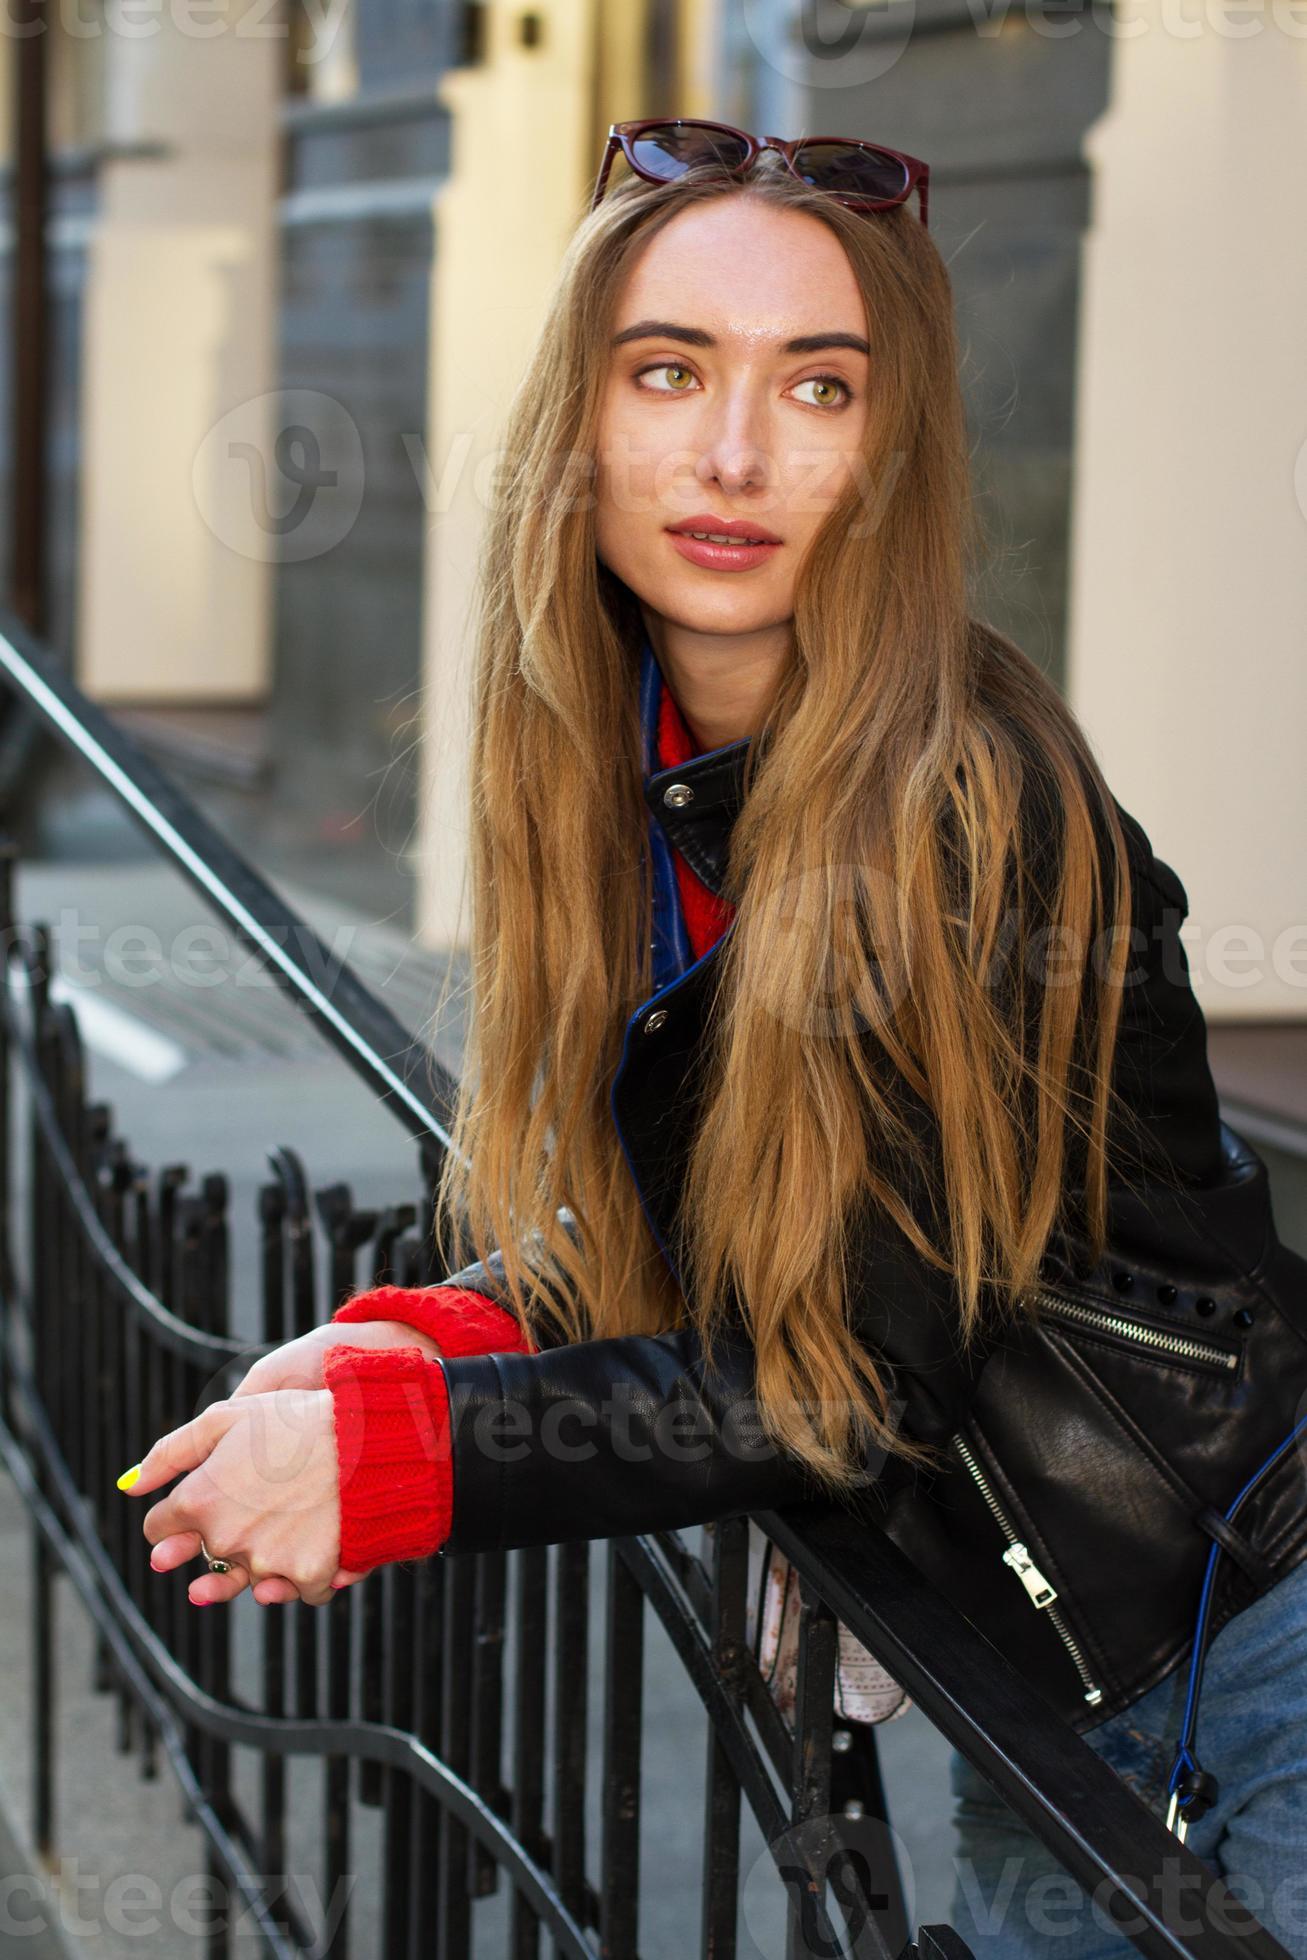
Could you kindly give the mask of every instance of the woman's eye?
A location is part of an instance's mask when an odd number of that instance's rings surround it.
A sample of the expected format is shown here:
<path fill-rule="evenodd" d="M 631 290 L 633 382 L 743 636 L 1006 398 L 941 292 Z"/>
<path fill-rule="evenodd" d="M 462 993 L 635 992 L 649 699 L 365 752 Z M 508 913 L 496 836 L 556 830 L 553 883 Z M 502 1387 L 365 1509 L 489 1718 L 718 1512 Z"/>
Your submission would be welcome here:
<path fill-rule="evenodd" d="M 689 392 L 696 380 L 690 368 L 678 363 L 659 363 L 637 371 L 636 378 L 638 383 L 654 392 Z M 853 398 L 853 388 L 840 377 L 829 375 L 809 378 L 795 385 L 798 389 L 806 387 L 818 391 L 807 404 L 818 407 L 837 408 Z M 652 376 L 669 377 L 666 382 L 651 382 L 646 378 Z"/>
<path fill-rule="evenodd" d="M 671 363 L 662 363 L 638 371 L 637 380 L 643 381 L 644 377 L 650 375 L 671 375 L 679 378 L 669 387 L 653 387 L 653 392 L 687 392 L 686 384 L 693 381 L 694 377 L 690 370 L 681 364 Z"/>
<path fill-rule="evenodd" d="M 833 391 L 841 390 L 844 400 L 852 399 L 853 390 L 842 378 L 834 376 L 809 377 L 795 386 L 799 388 L 809 387 L 825 392 L 809 404 L 820 407 L 833 407 L 843 405 L 839 399 L 834 398 Z"/>

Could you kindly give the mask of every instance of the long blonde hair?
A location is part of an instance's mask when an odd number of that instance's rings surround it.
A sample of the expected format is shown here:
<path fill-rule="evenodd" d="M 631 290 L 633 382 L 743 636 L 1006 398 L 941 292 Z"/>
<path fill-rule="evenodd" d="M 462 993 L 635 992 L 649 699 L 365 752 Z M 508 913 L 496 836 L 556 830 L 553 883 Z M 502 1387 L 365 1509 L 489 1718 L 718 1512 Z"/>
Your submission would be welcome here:
<path fill-rule="evenodd" d="M 577 226 L 505 432 L 501 493 L 488 521 L 479 597 L 470 808 L 470 1037 L 436 1220 L 484 1258 L 496 1248 L 522 1326 L 567 1341 L 696 1325 L 708 1350 L 727 1310 L 741 1313 L 756 1349 L 758 1413 L 768 1433 L 839 1491 L 869 1444 L 922 1461 L 932 1453 L 897 1430 L 878 1358 L 858 1338 L 845 1278 L 853 1218 L 866 1205 L 955 1282 L 960 1344 L 995 1310 L 1022 1310 L 1052 1232 L 1074 1201 L 1098 1251 L 1105 1235 L 1111 1069 L 1128 947 L 1130 877 L 1122 826 L 1087 743 L 1059 693 L 1009 638 L 969 614 L 966 594 L 976 540 L 949 273 L 927 231 L 905 206 L 868 220 L 763 162 L 743 187 L 698 170 L 670 187 L 629 178 Z M 596 558 L 591 484 L 614 305 L 634 258 L 688 200 L 746 196 L 817 217 L 842 241 L 874 327 L 863 471 L 824 522 L 797 577 L 791 657 L 752 744 L 725 885 L 738 910 L 719 952 L 676 1245 L 680 1285 L 654 1243 L 615 1132 L 609 1097 L 628 1017 L 652 990 L 634 595 Z M 1023 984 L 1047 935 L 1084 952 L 1060 983 Z M 926 1192 L 939 1232 L 927 1233 L 911 1191 Z M 867 485 L 888 486 L 867 522 Z"/>

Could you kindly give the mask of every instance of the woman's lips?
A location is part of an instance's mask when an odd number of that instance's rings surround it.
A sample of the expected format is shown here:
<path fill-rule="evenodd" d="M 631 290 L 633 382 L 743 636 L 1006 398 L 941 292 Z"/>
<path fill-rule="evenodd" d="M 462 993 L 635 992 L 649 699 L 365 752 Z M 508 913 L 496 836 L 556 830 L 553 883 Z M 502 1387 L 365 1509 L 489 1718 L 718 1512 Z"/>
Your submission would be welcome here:
<path fill-rule="evenodd" d="M 724 545 L 697 538 L 688 533 L 668 530 L 666 534 L 682 557 L 704 568 L 733 571 L 750 569 L 762 563 L 781 547 L 775 543 Z"/>

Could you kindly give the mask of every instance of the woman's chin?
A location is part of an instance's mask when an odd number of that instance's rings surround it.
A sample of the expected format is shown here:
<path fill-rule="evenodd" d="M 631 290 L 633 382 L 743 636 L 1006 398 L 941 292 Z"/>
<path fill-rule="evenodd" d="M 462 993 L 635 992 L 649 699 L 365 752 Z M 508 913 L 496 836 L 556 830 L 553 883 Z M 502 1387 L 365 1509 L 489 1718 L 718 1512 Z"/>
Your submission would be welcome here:
<path fill-rule="evenodd" d="M 787 606 L 785 595 L 764 595 L 759 589 L 747 594 L 741 591 L 705 591 L 703 579 L 690 583 L 678 581 L 671 590 L 660 584 L 657 596 L 638 595 L 661 616 L 685 631 L 703 634 L 739 636 L 767 631 L 792 616 L 792 606 Z"/>

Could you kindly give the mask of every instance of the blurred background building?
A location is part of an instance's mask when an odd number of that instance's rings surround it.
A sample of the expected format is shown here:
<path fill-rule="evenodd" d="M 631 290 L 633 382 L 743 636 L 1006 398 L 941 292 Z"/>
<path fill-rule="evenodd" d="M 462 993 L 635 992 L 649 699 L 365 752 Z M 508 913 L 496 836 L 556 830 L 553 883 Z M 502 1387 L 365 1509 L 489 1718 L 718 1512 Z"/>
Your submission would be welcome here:
<path fill-rule="evenodd" d="M 1307 779 L 1299 755 L 1307 714 L 1306 260 L 1288 222 L 1307 190 L 1307 26 L 1287 0 L 1235 12 L 1229 1 L 963 0 L 484 0 L 234 0 L 221 8 L 189 0 L 28 0 L 0 42 L 8 242 L 1 299 L 12 325 L 0 418 L 0 578 L 92 697 L 113 708 L 198 793 L 265 870 L 318 881 L 437 947 L 457 936 L 466 714 L 466 604 L 500 420 L 612 120 L 660 112 L 717 116 L 760 131 L 866 134 L 931 160 L 933 228 L 954 279 L 990 572 L 977 603 L 1061 683 L 1089 729 L 1116 791 L 1186 881 L 1209 1019 L 1299 1022 L 1307 999 Z M 142 849 L 118 814 L 10 717 L 0 736 L 0 792 L 30 849 L 111 856 Z"/>

